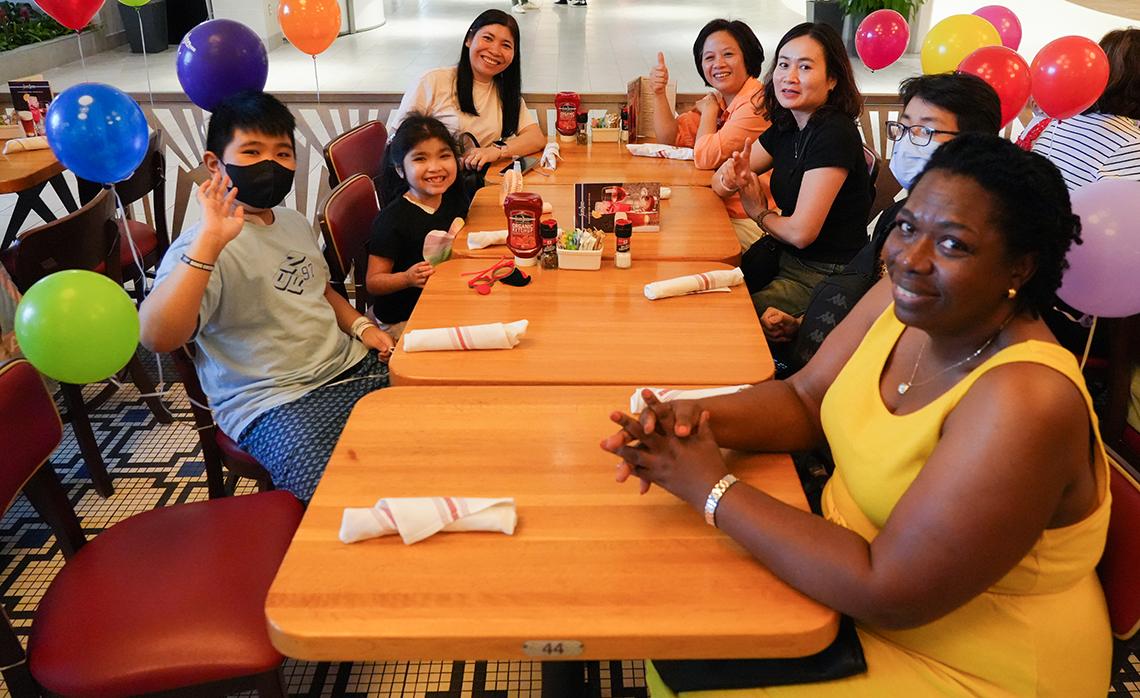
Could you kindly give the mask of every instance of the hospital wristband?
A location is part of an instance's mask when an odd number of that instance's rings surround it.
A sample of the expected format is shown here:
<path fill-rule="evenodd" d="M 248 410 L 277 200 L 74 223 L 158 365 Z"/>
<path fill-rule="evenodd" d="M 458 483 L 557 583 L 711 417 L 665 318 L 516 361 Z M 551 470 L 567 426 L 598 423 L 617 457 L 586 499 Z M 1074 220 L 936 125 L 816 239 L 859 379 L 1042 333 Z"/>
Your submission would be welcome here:
<path fill-rule="evenodd" d="M 350 333 L 359 341 L 363 341 L 364 332 L 370 327 L 375 327 L 375 325 L 367 316 L 361 316 L 354 321 L 350 329 Z"/>

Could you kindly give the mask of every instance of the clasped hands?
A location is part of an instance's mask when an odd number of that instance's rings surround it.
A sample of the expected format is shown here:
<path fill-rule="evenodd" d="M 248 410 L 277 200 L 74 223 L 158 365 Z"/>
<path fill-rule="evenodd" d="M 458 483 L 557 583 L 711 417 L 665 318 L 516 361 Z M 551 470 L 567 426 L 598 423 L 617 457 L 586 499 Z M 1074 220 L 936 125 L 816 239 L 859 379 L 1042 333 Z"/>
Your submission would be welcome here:
<path fill-rule="evenodd" d="M 622 429 L 601 441 L 601 448 L 623 458 L 617 466 L 616 480 L 623 483 L 632 476 L 639 478 L 641 494 L 646 493 L 654 482 L 700 511 L 711 489 L 728 471 L 709 424 L 709 412 L 700 408 L 699 401 L 687 400 L 662 402 L 648 389 L 641 394 L 647 406 L 637 418 L 616 410 L 609 417 Z"/>
<path fill-rule="evenodd" d="M 734 151 L 731 157 L 722 165 L 718 171 L 722 186 L 730 193 L 739 193 L 746 213 L 754 220 L 762 213 L 770 208 L 769 201 L 760 183 L 758 175 L 751 168 L 751 156 L 754 140 L 746 140 L 740 151 Z"/>

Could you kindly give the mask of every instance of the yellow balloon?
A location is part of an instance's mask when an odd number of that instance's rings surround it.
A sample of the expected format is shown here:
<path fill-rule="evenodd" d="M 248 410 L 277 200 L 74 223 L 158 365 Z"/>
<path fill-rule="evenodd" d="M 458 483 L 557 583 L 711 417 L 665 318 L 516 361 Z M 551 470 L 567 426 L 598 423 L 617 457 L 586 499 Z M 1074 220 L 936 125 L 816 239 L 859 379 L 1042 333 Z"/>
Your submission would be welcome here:
<path fill-rule="evenodd" d="M 955 71 L 962 60 L 976 50 L 985 46 L 1002 45 L 1001 36 L 993 24 L 979 16 L 967 14 L 949 16 L 931 28 L 924 40 L 921 52 L 922 71 L 926 74 L 944 73 Z"/>

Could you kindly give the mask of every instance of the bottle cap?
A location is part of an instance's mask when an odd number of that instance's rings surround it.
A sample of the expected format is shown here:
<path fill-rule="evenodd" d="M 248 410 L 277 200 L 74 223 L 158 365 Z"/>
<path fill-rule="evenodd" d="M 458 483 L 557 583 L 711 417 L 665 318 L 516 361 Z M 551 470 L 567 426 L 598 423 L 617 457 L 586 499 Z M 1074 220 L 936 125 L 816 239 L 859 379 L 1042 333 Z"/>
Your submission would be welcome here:
<path fill-rule="evenodd" d="M 623 237 L 632 237 L 632 223 L 626 219 L 615 223 L 614 230 L 616 236 Z"/>
<path fill-rule="evenodd" d="M 584 123 L 588 121 L 588 112 L 579 112 L 576 117 L 578 123 Z"/>

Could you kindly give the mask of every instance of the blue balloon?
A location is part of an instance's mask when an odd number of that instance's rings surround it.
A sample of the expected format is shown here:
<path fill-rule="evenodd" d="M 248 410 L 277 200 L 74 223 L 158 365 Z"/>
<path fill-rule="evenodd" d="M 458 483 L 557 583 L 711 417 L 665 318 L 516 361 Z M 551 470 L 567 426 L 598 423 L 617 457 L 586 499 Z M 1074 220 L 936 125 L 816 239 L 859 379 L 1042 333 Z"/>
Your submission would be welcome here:
<path fill-rule="evenodd" d="M 212 112 L 222 101 L 244 90 L 263 90 L 268 76 L 268 57 L 266 49 L 258 35 L 245 25 L 229 19 L 216 19 L 203 22 L 192 29 L 185 35 L 177 50 L 176 71 L 180 84 L 189 98 L 202 109 Z"/>
<path fill-rule="evenodd" d="M 147 155 L 149 133 L 147 121 L 141 108 L 131 97 L 114 87 L 98 83 L 80 83 L 69 88 L 57 96 L 48 108 L 45 131 L 49 145 L 59 160 L 78 177 L 103 184 L 112 184 L 129 178 Z"/>

